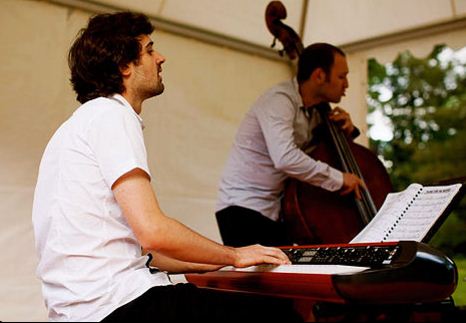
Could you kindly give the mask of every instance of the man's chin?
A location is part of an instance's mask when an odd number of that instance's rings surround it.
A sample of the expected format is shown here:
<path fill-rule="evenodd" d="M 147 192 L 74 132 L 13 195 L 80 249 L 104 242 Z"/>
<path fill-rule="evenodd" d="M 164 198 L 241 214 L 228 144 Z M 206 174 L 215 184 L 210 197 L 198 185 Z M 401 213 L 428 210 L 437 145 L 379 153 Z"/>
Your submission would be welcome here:
<path fill-rule="evenodd" d="M 341 98 L 337 99 L 329 99 L 328 102 L 335 104 L 340 103 L 341 99 Z"/>
<path fill-rule="evenodd" d="M 161 84 L 155 89 L 154 93 L 154 97 L 155 96 L 162 94 L 164 91 L 164 86 L 165 85 Z"/>

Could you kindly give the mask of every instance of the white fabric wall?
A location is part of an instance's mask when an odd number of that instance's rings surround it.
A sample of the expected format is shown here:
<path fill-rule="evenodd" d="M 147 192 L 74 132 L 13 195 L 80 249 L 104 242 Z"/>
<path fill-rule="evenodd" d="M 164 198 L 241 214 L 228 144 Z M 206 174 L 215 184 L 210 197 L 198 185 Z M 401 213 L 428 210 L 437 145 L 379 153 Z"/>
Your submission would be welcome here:
<path fill-rule="evenodd" d="M 46 319 L 39 283 L 34 273 L 36 261 L 31 223 L 31 211 L 33 192 L 40 158 L 47 141 L 58 126 L 78 106 L 68 81 L 69 75 L 66 60 L 67 50 L 78 29 L 85 25 L 90 14 L 43 2 L 18 0 L 1 0 L 0 23 L 1 62 L 0 111 L 0 244 L 0 321 L 38 321 Z M 286 64 L 240 53 L 157 31 L 153 36 L 157 49 L 167 57 L 163 73 L 166 90 L 162 96 L 146 101 L 142 115 L 146 126 L 145 133 L 151 169 L 154 176 L 153 184 L 157 191 L 162 208 L 169 214 L 211 238 L 219 241 L 214 215 L 217 182 L 239 120 L 251 102 L 267 87 L 290 76 L 290 69 Z"/>

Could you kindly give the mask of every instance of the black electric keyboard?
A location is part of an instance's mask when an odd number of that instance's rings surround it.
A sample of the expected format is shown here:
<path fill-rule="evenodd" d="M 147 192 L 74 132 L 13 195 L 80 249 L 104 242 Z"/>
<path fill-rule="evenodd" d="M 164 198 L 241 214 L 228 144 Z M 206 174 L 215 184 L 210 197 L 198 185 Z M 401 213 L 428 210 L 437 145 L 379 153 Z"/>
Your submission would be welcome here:
<path fill-rule="evenodd" d="M 400 245 L 373 245 L 359 246 L 343 245 L 345 246 L 325 247 L 318 247 L 320 246 L 308 247 L 282 248 L 282 249 L 289 258 L 292 264 L 302 265 L 307 264 L 333 264 L 340 265 L 359 266 L 375 268 L 390 264 L 397 258 L 395 257 L 400 251 Z"/>

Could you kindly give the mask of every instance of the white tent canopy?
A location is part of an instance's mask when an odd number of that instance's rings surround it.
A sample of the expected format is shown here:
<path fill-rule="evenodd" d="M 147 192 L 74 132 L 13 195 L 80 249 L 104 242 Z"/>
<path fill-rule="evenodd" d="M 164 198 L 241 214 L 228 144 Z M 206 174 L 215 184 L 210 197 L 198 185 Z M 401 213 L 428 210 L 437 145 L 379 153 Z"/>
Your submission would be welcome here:
<path fill-rule="evenodd" d="M 31 206 L 39 161 L 48 140 L 55 130 L 78 106 L 68 81 L 69 74 L 66 62 L 67 51 L 78 30 L 85 25 L 90 15 L 99 12 L 128 9 L 144 12 L 152 18 L 157 28 L 154 37 L 157 49 L 168 58 L 163 71 L 166 90 L 163 95 L 147 102 L 142 114 L 153 182 L 163 209 L 170 215 L 212 239 L 220 241 L 214 218 L 217 184 L 237 126 L 246 110 L 262 91 L 273 84 L 292 76 L 292 69 L 286 59 L 280 59 L 275 50 L 270 48 L 272 37 L 265 26 L 264 13 L 269 0 L 88 0 L 0 0 L 1 85 L 0 128 L 0 240 L 2 265 L 0 269 L 0 321 L 32 321 L 47 320 L 39 283 L 34 274 L 36 260 L 31 223 Z M 453 48 L 466 47 L 466 0 L 283 0 L 289 16 L 283 22 L 301 34 L 304 44 L 323 41 L 340 45 L 347 51 L 350 65 L 350 87 L 341 105 L 352 113 L 353 120 L 363 131 L 360 142 L 365 143 L 366 118 L 367 58 L 374 57 L 381 61 L 390 61 L 401 50 L 410 50 L 419 57 L 428 54 L 436 44 L 445 43 Z"/>
<path fill-rule="evenodd" d="M 287 18 L 282 21 L 299 33 L 305 45 L 313 42 L 322 41 L 333 43 L 346 48 L 355 48 L 370 47 L 383 42 L 393 42 L 402 39 L 419 38 L 420 35 L 429 35 L 463 28 L 466 24 L 466 0 L 380 0 L 376 1 L 364 0 L 282 0 L 287 10 Z M 99 11 L 127 9 L 141 11 L 156 19 L 164 29 L 207 40 L 216 38 L 238 42 L 238 47 L 245 44 L 267 48 L 271 42 L 271 37 L 264 23 L 265 8 L 270 1 L 266 0 L 249 1 L 245 0 L 198 0 L 194 1 L 174 0 L 134 0 L 130 2 L 123 0 L 100 0 L 96 1 L 78 0 L 50 0 L 55 3 L 97 12 Z"/>

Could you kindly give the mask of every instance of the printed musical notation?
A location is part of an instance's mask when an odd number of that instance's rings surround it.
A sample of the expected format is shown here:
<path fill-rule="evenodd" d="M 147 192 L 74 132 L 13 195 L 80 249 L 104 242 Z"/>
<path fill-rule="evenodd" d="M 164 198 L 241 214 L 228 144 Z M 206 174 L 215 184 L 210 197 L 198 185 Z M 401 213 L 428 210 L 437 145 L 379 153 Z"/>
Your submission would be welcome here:
<path fill-rule="evenodd" d="M 461 189 L 462 184 L 457 184 L 441 186 L 425 186 L 415 183 L 409 186 L 404 191 L 388 194 L 382 206 L 370 223 L 351 241 L 351 243 L 364 242 L 380 242 L 389 241 L 412 240 L 420 242 L 424 239 L 434 224 L 444 215 L 447 208 Z"/>

